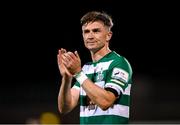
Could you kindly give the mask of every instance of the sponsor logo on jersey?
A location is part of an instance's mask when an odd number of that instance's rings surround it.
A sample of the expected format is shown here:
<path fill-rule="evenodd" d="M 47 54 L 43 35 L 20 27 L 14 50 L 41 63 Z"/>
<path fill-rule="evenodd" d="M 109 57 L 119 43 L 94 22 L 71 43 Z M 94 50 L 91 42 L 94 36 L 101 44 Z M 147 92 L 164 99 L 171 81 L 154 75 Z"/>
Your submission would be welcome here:
<path fill-rule="evenodd" d="M 128 80 L 128 78 L 129 74 L 124 70 L 120 68 L 114 68 L 112 74 L 112 78 L 125 82 L 129 81 Z"/>

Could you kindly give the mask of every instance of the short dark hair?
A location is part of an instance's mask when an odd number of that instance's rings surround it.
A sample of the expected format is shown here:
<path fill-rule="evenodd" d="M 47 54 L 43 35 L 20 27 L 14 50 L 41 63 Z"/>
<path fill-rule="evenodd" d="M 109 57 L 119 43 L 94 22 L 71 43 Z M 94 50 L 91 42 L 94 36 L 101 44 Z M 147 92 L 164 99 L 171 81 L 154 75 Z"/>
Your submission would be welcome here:
<path fill-rule="evenodd" d="M 81 19 L 81 25 L 83 26 L 85 24 L 89 23 L 89 22 L 102 21 L 104 24 L 105 25 L 109 27 L 111 29 L 113 26 L 113 24 L 111 16 L 104 12 L 93 11 L 86 13 Z"/>

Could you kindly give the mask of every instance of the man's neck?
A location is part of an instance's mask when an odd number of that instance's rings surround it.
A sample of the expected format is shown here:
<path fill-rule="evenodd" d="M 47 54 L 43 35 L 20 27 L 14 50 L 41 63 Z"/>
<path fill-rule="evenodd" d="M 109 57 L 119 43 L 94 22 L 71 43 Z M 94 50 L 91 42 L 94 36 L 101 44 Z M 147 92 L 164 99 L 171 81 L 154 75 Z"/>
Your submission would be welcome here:
<path fill-rule="evenodd" d="M 112 51 L 108 48 L 102 48 L 102 49 L 96 52 L 91 52 L 91 57 L 93 62 L 96 62 L 102 58 L 106 55 Z"/>

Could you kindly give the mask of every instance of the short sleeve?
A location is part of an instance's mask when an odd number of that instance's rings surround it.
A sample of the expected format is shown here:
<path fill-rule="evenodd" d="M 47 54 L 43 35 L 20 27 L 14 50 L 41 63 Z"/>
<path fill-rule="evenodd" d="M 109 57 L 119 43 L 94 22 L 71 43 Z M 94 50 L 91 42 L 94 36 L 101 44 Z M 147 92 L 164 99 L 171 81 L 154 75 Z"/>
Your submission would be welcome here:
<path fill-rule="evenodd" d="M 111 67 L 108 72 L 105 85 L 105 88 L 112 88 L 117 91 L 118 95 L 120 95 L 121 91 L 123 94 L 128 85 L 131 80 L 131 67 L 127 64 L 129 63 L 123 62 L 122 61 L 120 62 L 115 64 L 111 66 Z"/>

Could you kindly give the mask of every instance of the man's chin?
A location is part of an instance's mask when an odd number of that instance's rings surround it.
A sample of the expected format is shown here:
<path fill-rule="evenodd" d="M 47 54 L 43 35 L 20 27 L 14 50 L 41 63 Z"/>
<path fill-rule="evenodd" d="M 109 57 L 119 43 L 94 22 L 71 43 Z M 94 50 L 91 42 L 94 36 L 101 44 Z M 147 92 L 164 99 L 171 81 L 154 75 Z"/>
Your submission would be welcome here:
<path fill-rule="evenodd" d="M 90 50 L 90 51 L 95 49 L 95 47 L 90 46 L 86 46 L 87 49 Z"/>
<path fill-rule="evenodd" d="M 100 47 L 87 46 L 86 47 L 87 49 L 92 52 L 96 52 L 102 49 L 104 46 Z"/>
<path fill-rule="evenodd" d="M 96 52 L 100 49 L 96 48 L 88 48 L 88 50 L 95 53 Z"/>

